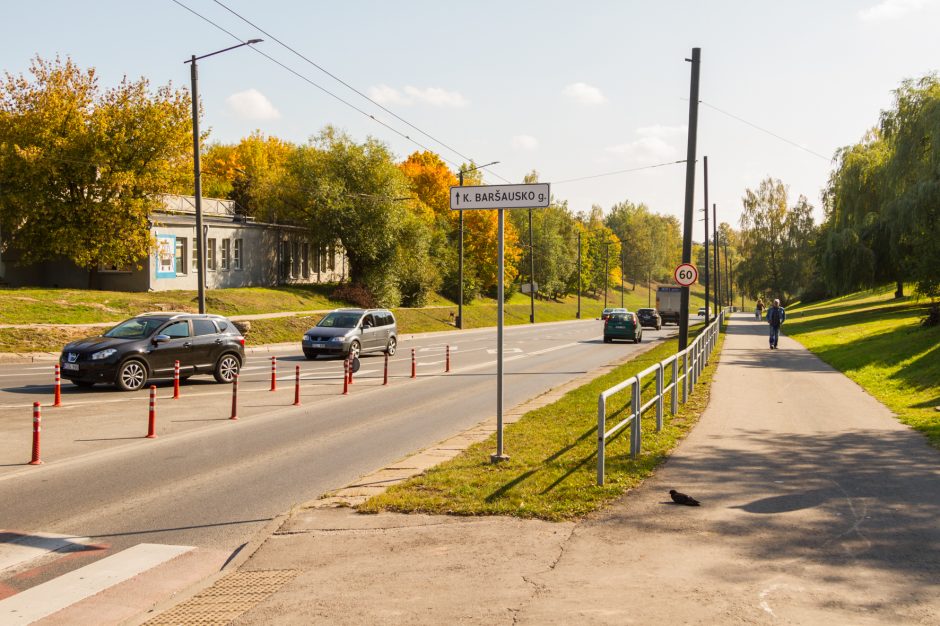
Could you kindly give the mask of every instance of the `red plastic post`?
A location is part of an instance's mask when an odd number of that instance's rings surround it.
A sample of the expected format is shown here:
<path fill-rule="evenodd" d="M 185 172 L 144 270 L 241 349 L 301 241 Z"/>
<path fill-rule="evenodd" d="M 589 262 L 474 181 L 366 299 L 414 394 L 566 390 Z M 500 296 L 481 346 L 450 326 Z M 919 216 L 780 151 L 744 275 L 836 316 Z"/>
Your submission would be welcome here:
<path fill-rule="evenodd" d="M 150 388 L 149 407 L 148 433 L 145 438 L 156 438 L 157 436 L 155 432 L 155 414 L 156 392 L 156 386 L 152 384 Z"/>
<path fill-rule="evenodd" d="M 53 406 L 58 407 L 62 405 L 61 400 L 61 375 L 60 366 L 57 362 L 55 365 L 55 375 L 54 398 L 54 402 Z"/>
<path fill-rule="evenodd" d="M 411 378 L 416 378 L 416 357 L 415 350 L 413 347 L 411 350 Z"/>
<path fill-rule="evenodd" d="M 300 385 L 301 369 L 299 365 L 297 365 L 295 375 L 295 393 L 294 406 L 298 406 L 301 405 L 300 392 Z"/>
<path fill-rule="evenodd" d="M 348 395 L 349 372 L 350 366 L 349 360 L 348 359 L 344 361 L 343 381 L 344 385 L 343 386 L 343 395 Z"/>
<path fill-rule="evenodd" d="M 237 403 L 238 381 L 239 376 L 240 375 L 236 374 L 233 379 L 232 386 L 233 391 L 231 411 L 230 420 L 237 420 Z"/>
<path fill-rule="evenodd" d="M 353 357 L 351 355 L 348 360 L 348 381 L 351 386 L 354 382 L 353 361 Z"/>
<path fill-rule="evenodd" d="M 173 399 L 180 399 L 180 363 L 177 359 L 174 363 L 174 390 Z"/>
<path fill-rule="evenodd" d="M 385 354 L 384 363 L 383 385 L 388 385 L 388 369 L 389 357 L 388 353 Z"/>
<path fill-rule="evenodd" d="M 448 344 L 446 347 L 445 372 L 450 372 L 450 349 Z"/>
<path fill-rule="evenodd" d="M 43 463 L 40 457 L 40 443 L 41 421 L 41 406 L 40 402 L 33 402 L 33 429 L 32 452 L 32 458 L 29 464 L 32 465 L 38 465 Z"/>
<path fill-rule="evenodd" d="M 270 391 L 276 391 L 276 356 L 271 356 L 271 384 Z"/>

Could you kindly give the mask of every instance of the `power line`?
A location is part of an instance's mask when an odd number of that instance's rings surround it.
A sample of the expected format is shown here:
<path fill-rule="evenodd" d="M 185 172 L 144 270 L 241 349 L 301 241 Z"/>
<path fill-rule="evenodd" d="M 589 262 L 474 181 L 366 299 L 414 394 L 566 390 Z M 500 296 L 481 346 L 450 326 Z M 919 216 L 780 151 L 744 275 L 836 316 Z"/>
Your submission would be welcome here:
<path fill-rule="evenodd" d="M 446 143 L 411 123 L 353 86 L 295 49 L 226 5 L 219 0 L 214 0 L 214 2 L 242 21 L 263 34 L 306 62 L 319 70 L 371 103 L 416 131 L 427 137 L 436 143 L 467 161 L 473 164 L 474 160 Z M 507 183 L 511 182 L 493 171 L 482 168 Z"/>
<path fill-rule="evenodd" d="M 551 184 L 556 185 L 580 181 L 593 179 L 610 176 L 633 172 L 650 169 L 658 168 L 676 164 L 685 163 L 685 160 L 676 160 L 678 161 L 666 162 L 652 165 L 620 170 L 598 174 L 586 176 L 558 181 L 555 181 Z"/>
<path fill-rule="evenodd" d="M 742 118 L 701 100 L 699 100 L 700 103 L 720 113 L 738 121 L 775 138 L 800 149 L 808 153 L 825 160 L 831 163 L 831 159 L 804 146 L 746 120 Z"/>

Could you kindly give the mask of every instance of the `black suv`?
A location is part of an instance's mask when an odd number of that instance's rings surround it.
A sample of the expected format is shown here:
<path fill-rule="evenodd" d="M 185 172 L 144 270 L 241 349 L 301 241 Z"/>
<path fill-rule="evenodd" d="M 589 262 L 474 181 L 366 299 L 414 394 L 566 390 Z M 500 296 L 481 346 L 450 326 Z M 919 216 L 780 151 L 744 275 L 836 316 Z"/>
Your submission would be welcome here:
<path fill-rule="evenodd" d="M 244 336 L 228 319 L 216 315 L 173 313 L 148 313 L 124 321 L 101 336 L 71 342 L 65 346 L 60 357 L 61 376 L 82 387 L 90 387 L 96 383 L 115 383 L 121 390 L 132 391 L 142 388 L 149 378 L 173 377 L 174 362 L 179 360 L 181 380 L 196 374 L 212 374 L 219 383 L 232 383 L 244 360 Z"/>
<path fill-rule="evenodd" d="M 658 311 L 653 308 L 641 308 L 636 311 L 641 325 L 645 327 L 651 327 L 656 330 L 660 330 L 663 323 L 662 319 Z"/>

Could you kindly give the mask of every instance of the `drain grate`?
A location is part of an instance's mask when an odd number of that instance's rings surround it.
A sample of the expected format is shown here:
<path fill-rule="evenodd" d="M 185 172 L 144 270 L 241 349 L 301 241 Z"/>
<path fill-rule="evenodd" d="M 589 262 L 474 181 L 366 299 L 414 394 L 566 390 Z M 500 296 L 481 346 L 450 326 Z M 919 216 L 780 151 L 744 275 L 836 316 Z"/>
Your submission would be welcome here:
<path fill-rule="evenodd" d="M 260 603 L 298 575 L 301 570 L 257 570 L 255 571 L 237 571 L 217 581 L 214 585 L 175 607 L 146 622 L 144 626 L 222 626 L 231 622 L 241 615 Z"/>

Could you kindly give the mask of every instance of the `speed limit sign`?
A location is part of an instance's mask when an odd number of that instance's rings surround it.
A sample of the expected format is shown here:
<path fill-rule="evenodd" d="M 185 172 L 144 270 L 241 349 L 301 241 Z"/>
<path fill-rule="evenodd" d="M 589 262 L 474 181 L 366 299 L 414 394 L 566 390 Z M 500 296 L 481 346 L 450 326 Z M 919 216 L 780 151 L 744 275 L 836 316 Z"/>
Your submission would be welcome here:
<path fill-rule="evenodd" d="M 682 263 L 675 269 L 674 276 L 675 282 L 680 285 L 687 287 L 698 281 L 698 270 L 692 263 Z"/>

